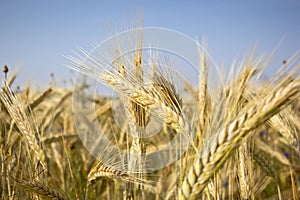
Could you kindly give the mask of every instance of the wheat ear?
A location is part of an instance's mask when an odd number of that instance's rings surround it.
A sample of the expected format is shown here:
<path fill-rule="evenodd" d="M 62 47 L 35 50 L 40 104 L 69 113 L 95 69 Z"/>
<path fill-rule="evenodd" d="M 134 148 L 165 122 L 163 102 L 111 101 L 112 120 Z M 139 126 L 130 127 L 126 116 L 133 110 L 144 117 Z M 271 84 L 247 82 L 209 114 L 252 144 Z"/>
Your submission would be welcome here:
<path fill-rule="evenodd" d="M 28 147 L 34 151 L 35 155 L 41 163 L 45 166 L 44 163 L 44 154 L 35 135 L 37 132 L 37 128 L 33 124 L 35 120 L 34 119 L 32 115 L 32 113 L 28 113 L 28 109 L 27 112 L 25 106 L 21 103 L 15 94 L 9 89 L 8 90 L 2 91 L 0 93 L 0 98 L 11 117 L 14 121 L 21 133 L 22 137 L 24 137 L 28 144 Z"/>
<path fill-rule="evenodd" d="M 104 73 L 101 77 L 109 86 L 115 89 L 121 93 L 129 97 L 132 101 L 136 102 L 144 107 L 148 108 L 155 112 L 155 115 L 161 119 L 164 119 L 166 123 L 170 125 L 176 132 L 180 133 L 187 128 L 185 120 L 176 107 L 171 104 L 166 104 L 162 99 L 162 98 L 157 90 L 154 86 L 143 87 L 132 89 L 134 87 L 127 83 L 126 83 L 117 77 L 112 74 Z"/>
<path fill-rule="evenodd" d="M 39 95 L 29 104 L 29 108 L 32 109 L 33 109 L 37 106 L 52 93 L 52 88 L 48 88 L 45 90 Z"/>
<path fill-rule="evenodd" d="M 38 195 L 44 199 L 59 200 L 69 200 L 69 198 L 62 192 L 45 185 L 42 183 L 36 180 L 30 182 L 22 180 L 23 181 L 17 181 L 19 186 L 24 188 L 25 190 Z"/>
<path fill-rule="evenodd" d="M 115 179 L 125 182 L 128 182 L 140 184 L 151 184 L 151 182 L 143 179 L 140 179 L 134 176 L 122 171 L 113 169 L 113 168 L 105 166 L 102 162 L 98 162 L 91 170 L 89 173 L 88 177 L 88 181 L 89 183 L 93 183 L 98 180 L 102 178 Z"/>
<path fill-rule="evenodd" d="M 244 112 L 228 126 L 223 128 L 217 135 L 198 156 L 185 178 L 178 192 L 180 200 L 187 199 L 194 199 L 197 195 L 203 191 L 214 172 L 220 168 L 230 155 L 234 148 L 241 143 L 241 139 L 245 137 L 252 130 L 256 128 L 282 109 L 284 107 L 291 103 L 299 94 L 300 81 L 291 81 L 284 87 L 276 88 L 272 93 L 255 105 L 252 106 Z"/>
<path fill-rule="evenodd" d="M 270 125 L 276 130 L 278 130 L 283 137 L 294 150 L 300 155 L 300 142 L 298 138 L 297 137 L 297 130 L 295 126 L 291 121 L 289 118 L 289 117 L 291 114 L 291 110 L 289 109 L 287 109 L 278 114 L 274 116 L 270 119 Z"/>
<path fill-rule="evenodd" d="M 241 145 L 238 152 L 239 163 L 238 164 L 238 180 L 239 184 L 240 198 L 244 200 L 249 199 L 250 197 L 250 192 L 249 167 L 249 161 L 248 156 L 249 158 L 249 152 L 248 145 L 249 144 L 245 143 Z"/>

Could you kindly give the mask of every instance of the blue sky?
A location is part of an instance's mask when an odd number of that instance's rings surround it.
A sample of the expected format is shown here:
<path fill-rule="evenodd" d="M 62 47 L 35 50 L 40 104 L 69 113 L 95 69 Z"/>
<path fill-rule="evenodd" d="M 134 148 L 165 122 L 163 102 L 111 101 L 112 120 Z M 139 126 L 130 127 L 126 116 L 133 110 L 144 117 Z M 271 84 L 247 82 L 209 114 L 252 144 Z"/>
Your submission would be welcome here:
<path fill-rule="evenodd" d="M 71 78 L 70 70 L 64 67 L 66 60 L 62 55 L 69 55 L 78 47 L 89 49 L 92 42 L 100 42 L 118 30 L 122 30 L 136 15 L 137 11 L 142 10 L 144 22 L 144 26 L 160 27 L 173 29 L 186 34 L 194 38 L 205 36 L 208 41 L 209 52 L 217 63 L 225 62 L 228 66 L 234 58 L 240 57 L 250 52 L 255 45 L 257 49 L 257 53 L 270 52 L 282 41 L 280 46 L 274 57 L 274 67 L 269 70 L 274 70 L 283 59 L 287 59 L 300 48 L 300 1 L 282 1 L 272 0 L 246 1 L 162 1 L 155 0 L 147 1 L 94 1 L 90 0 L 84 1 L 62 1 L 56 0 L 48 1 L 44 0 L 38 1 L 32 1 L 0 0 L 0 66 L 7 65 L 14 71 L 18 71 L 19 85 L 23 82 L 46 87 L 50 79 L 50 73 L 54 73 L 58 83 Z"/>

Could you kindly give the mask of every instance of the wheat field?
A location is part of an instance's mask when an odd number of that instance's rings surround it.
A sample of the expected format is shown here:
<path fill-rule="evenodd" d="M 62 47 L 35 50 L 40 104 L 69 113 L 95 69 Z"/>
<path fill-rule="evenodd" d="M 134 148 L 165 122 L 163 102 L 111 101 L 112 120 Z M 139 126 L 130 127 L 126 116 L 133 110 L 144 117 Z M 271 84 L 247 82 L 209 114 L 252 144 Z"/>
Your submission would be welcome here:
<path fill-rule="evenodd" d="M 213 92 L 209 90 L 209 70 L 212 66 L 207 61 L 208 57 L 205 52 L 199 52 L 199 81 L 197 86 L 179 81 L 180 77 L 161 67 L 162 63 L 171 67 L 173 63 L 158 56 L 145 56 L 144 51 L 136 51 L 132 55 L 118 58 L 109 70 L 101 70 L 95 58 L 90 58 L 90 65 L 85 65 L 85 59 L 90 54 L 81 49 L 79 56 L 69 56 L 69 67 L 84 74 L 113 89 L 119 94 L 118 100 L 123 106 L 124 114 L 114 113 L 113 97 L 102 95 L 93 95 L 87 92 L 80 93 L 86 104 L 94 107 L 94 116 L 74 114 L 74 94 L 90 89 L 91 85 L 83 80 L 77 88 L 66 89 L 53 85 L 41 91 L 37 91 L 30 87 L 15 87 L 14 82 L 17 77 L 6 65 L 3 69 L 3 78 L 0 95 L 0 129 L 1 133 L 0 144 L 1 165 L 0 194 L 2 199 L 109 199 L 113 200 L 176 199 L 290 199 L 297 200 L 300 195 L 300 144 L 299 140 L 300 120 L 300 89 L 298 53 L 287 60 L 271 79 L 262 78 L 271 58 L 251 55 L 222 74 L 224 85 L 218 85 Z M 148 166 L 154 162 L 147 160 L 152 154 L 161 149 L 176 136 L 189 139 L 188 149 L 183 152 L 175 146 L 173 151 L 181 153 L 174 162 L 155 170 L 150 170 Z M 90 136 L 88 131 L 80 136 L 79 129 L 86 130 L 91 119 L 98 124 L 103 134 L 125 154 L 114 151 L 103 143 L 91 143 L 95 140 L 102 140 L 101 136 Z M 149 139 L 145 135 L 154 118 L 162 124 L 156 136 Z M 140 31 L 134 38 L 134 45 L 139 46 L 144 34 Z M 192 98 L 186 100 L 179 87 Z M 86 144 L 97 152 L 97 156 L 86 148 Z M 152 68 L 145 68 L 145 64 L 151 60 Z M 115 119 L 127 116 L 121 124 Z M 80 127 L 74 121 L 75 117 L 80 123 Z"/>

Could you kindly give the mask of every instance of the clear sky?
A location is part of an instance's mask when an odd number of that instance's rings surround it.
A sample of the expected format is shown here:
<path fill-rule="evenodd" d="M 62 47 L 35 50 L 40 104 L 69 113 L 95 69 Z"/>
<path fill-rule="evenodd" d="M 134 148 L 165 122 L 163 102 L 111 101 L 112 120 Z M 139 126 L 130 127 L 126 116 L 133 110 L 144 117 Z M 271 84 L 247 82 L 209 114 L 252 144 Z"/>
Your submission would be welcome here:
<path fill-rule="evenodd" d="M 50 79 L 50 73 L 54 73 L 59 83 L 71 77 L 70 70 L 64 67 L 66 60 L 62 55 L 70 55 L 77 47 L 90 48 L 90 42 L 100 42 L 117 30 L 122 30 L 129 21 L 136 16 L 137 11 L 143 10 L 144 26 L 160 27 L 173 29 L 186 34 L 194 38 L 205 36 L 208 41 L 209 52 L 216 62 L 220 63 L 224 62 L 229 65 L 234 58 L 240 57 L 250 52 L 255 45 L 258 53 L 270 52 L 282 41 L 280 46 L 274 58 L 274 64 L 279 63 L 283 60 L 288 58 L 300 48 L 300 1 L 293 0 L 279 1 L 275 0 L 239 1 L 160 1 L 156 0 L 140 1 L 136 0 L 116 1 L 95 1 L 91 0 L 83 1 L 72 0 L 67 1 L 57 0 L 24 1 L 10 0 L 0 0 L 0 66 L 8 65 L 10 69 L 17 70 L 19 75 L 19 81 L 39 85 L 46 86 Z"/>

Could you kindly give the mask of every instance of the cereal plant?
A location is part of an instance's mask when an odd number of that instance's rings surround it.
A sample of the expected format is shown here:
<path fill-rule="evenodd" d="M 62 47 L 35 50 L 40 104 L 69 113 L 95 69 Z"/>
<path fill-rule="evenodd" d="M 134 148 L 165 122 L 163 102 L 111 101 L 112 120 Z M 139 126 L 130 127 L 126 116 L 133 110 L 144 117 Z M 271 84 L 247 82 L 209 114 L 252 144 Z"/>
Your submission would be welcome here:
<path fill-rule="evenodd" d="M 255 52 L 224 72 L 213 62 L 206 50 L 205 40 L 200 43 L 185 36 L 165 29 L 146 29 L 139 20 L 133 28 L 118 34 L 102 43 L 95 45 L 94 50 L 90 52 L 80 49 L 73 55 L 67 56 L 67 66 L 79 74 L 74 84 L 74 88 L 64 89 L 52 85 L 41 91 L 36 91 L 29 87 L 15 86 L 14 82 L 17 76 L 11 72 L 10 66 L 4 66 L 0 97 L 0 129 L 1 133 L 0 144 L 1 165 L 0 194 L 2 199 L 141 199 L 180 199 L 297 199 L 300 194 L 300 144 L 299 140 L 300 120 L 300 109 L 299 51 L 283 64 L 271 79 L 264 78 L 265 69 L 270 66 L 269 62 L 272 57 L 255 56 Z M 187 43 L 189 51 L 181 51 Z M 190 70 L 196 72 L 194 80 Z M 173 45 L 167 44 L 168 37 Z M 183 58 L 189 61 L 184 63 Z"/>

